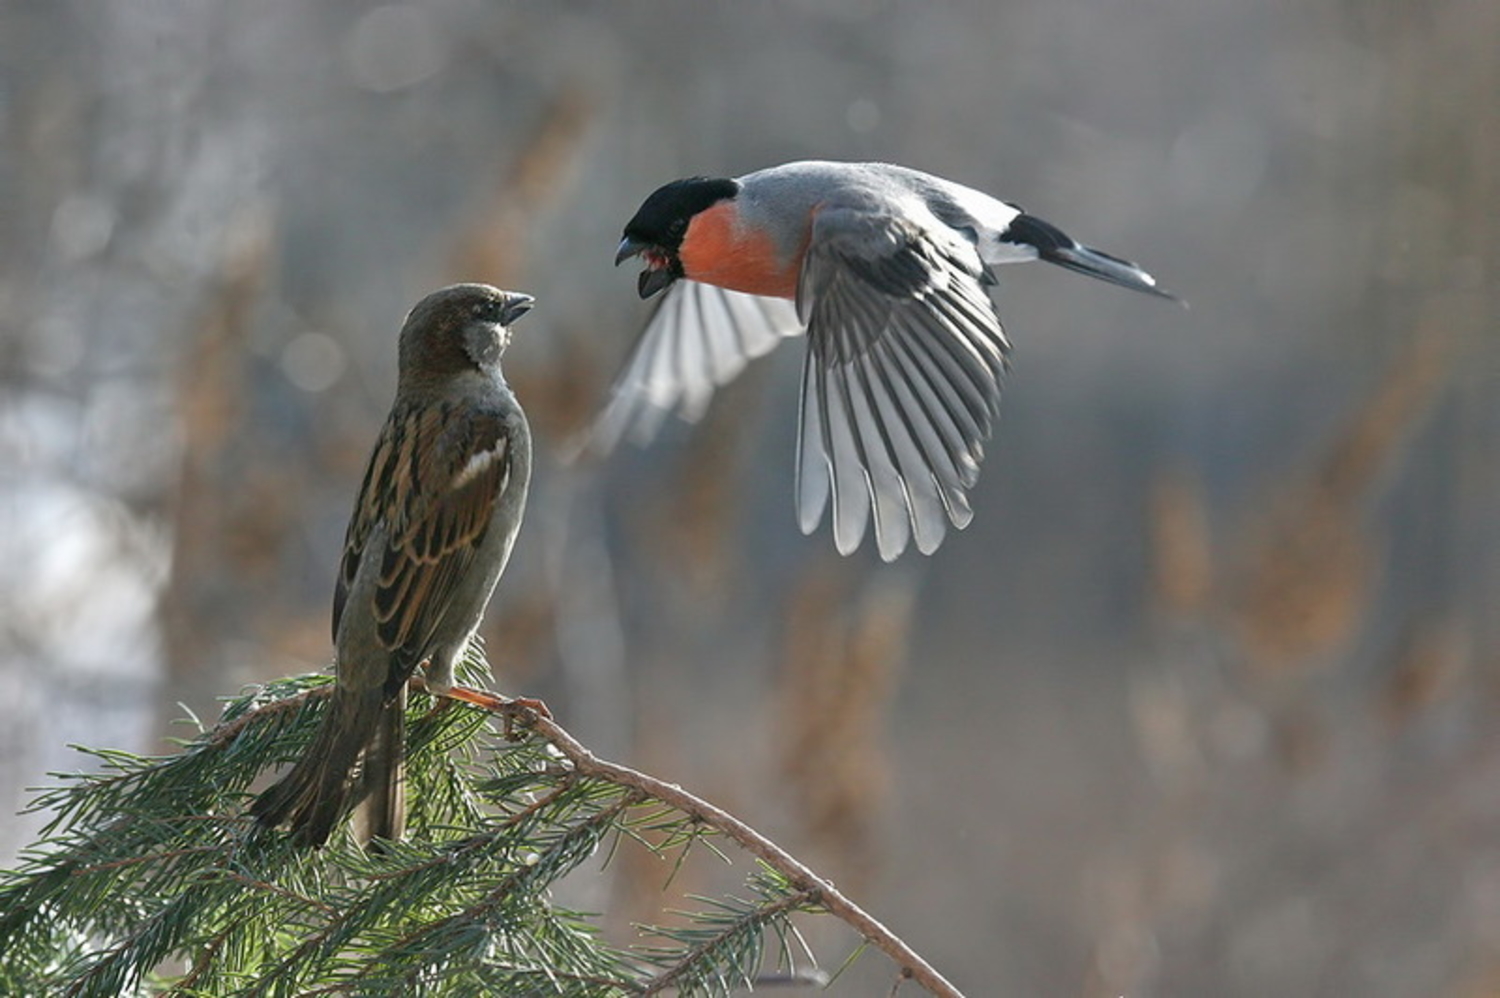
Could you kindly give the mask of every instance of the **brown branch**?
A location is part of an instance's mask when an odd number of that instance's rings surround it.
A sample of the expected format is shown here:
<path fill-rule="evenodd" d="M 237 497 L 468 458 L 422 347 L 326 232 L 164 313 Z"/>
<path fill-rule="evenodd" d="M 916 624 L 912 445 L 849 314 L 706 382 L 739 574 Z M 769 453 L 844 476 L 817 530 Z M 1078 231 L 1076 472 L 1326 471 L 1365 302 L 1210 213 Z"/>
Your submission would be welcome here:
<path fill-rule="evenodd" d="M 70 871 L 72 876 L 86 876 L 142 864 L 167 862 L 187 856 L 218 853 L 222 850 L 216 846 L 189 847 L 163 852 L 156 852 L 105 862 L 80 866 Z M 118 822 L 115 827 L 122 827 Z"/>
<path fill-rule="evenodd" d="M 735 816 L 677 786 L 619 764 L 601 759 L 554 721 L 539 715 L 523 718 L 525 723 L 558 749 L 572 763 L 578 773 L 634 790 L 667 804 L 695 820 L 710 825 L 785 877 L 795 889 L 817 898 L 822 908 L 854 928 L 862 937 L 898 964 L 902 977 L 911 979 L 939 998 L 963 998 L 961 992 L 901 938 L 785 850 Z"/>
<path fill-rule="evenodd" d="M 963 998 L 963 993 L 902 939 L 806 865 L 740 819 L 680 787 L 620 764 L 600 758 L 549 717 L 532 707 L 537 701 L 513 700 L 465 688 L 463 701 L 504 718 L 508 735 L 512 728 L 530 729 L 555 746 L 572 765 L 577 774 L 616 785 L 661 802 L 723 834 L 783 876 L 794 889 L 852 927 L 869 943 L 887 955 L 899 968 L 898 982 L 910 979 L 938 998 Z M 327 686 L 256 708 L 230 723 L 233 733 L 217 730 L 210 736 L 210 744 L 224 745 L 251 720 L 317 695 L 326 695 Z M 414 685 L 421 686 L 420 677 L 415 677 Z"/>
<path fill-rule="evenodd" d="M 220 870 L 220 874 L 254 890 L 277 895 L 330 916 L 337 914 L 337 909 L 318 900 L 260 879 L 247 876 L 236 871 L 225 868 Z"/>
<path fill-rule="evenodd" d="M 269 716 L 295 712 L 308 700 L 332 696 L 335 684 L 329 683 L 290 695 L 247 710 L 233 721 L 217 726 L 208 733 L 206 745 L 213 748 L 224 748 L 236 738 L 243 729 L 254 723 L 259 723 Z"/>
<path fill-rule="evenodd" d="M 214 936 L 207 942 L 187 973 L 172 985 L 172 993 L 188 994 L 212 965 L 214 959 L 232 933 L 241 926 L 243 922 L 235 921 Z"/>

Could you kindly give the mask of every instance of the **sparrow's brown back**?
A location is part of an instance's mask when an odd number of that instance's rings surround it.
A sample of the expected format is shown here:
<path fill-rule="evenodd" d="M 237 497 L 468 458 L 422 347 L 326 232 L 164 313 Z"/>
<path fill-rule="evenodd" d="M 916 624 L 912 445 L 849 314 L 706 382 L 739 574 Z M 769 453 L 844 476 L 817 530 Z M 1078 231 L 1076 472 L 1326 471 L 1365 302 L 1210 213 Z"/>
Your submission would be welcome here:
<path fill-rule="evenodd" d="M 337 651 L 337 683 L 324 722 L 311 747 L 289 774 L 259 798 L 251 810 L 266 827 L 289 821 L 300 841 L 320 846 L 352 803 L 362 805 L 364 838 L 398 839 L 404 831 L 404 713 L 407 681 L 420 663 L 428 662 L 427 687 L 440 694 L 452 686 L 453 667 L 469 645 L 520 527 L 530 475 L 530 436 L 524 414 L 504 380 L 499 363 L 510 338 L 509 325 L 531 308 L 531 297 L 479 285 L 457 285 L 427 296 L 408 316 L 400 337 L 398 391 L 371 457 L 349 525 L 335 589 L 332 624 Z M 351 777 L 362 756 L 358 779 Z"/>

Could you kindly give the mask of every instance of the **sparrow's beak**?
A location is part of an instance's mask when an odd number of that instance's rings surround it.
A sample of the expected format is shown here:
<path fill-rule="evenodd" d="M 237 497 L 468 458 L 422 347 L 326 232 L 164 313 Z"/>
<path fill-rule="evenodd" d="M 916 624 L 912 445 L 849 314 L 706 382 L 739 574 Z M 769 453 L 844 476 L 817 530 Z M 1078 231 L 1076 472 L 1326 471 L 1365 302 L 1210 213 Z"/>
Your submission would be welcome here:
<path fill-rule="evenodd" d="M 500 323 L 507 327 L 526 314 L 533 308 L 535 301 L 533 296 L 522 293 L 511 292 L 506 295 L 506 301 L 500 312 Z"/>
<path fill-rule="evenodd" d="M 628 259 L 643 254 L 649 247 L 647 243 L 625 236 L 619 244 L 615 258 L 615 266 L 619 265 Z"/>

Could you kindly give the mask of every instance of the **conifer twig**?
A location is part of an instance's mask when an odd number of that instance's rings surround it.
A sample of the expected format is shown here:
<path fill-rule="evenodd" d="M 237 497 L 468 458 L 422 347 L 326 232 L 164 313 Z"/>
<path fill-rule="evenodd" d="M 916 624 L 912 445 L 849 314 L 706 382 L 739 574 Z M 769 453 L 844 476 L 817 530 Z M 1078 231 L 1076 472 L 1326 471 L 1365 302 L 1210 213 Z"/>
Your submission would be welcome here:
<path fill-rule="evenodd" d="M 333 686 L 326 677 L 303 677 L 239 695 L 225 709 L 222 725 L 202 733 L 177 754 L 154 758 L 94 749 L 107 770 L 43 792 L 33 807 L 54 811 L 53 822 L 20 870 L 0 872 L 0 992 L 104 998 L 130 992 L 164 963 L 183 962 L 173 993 L 257 995 L 404 992 L 435 972 L 464 978 L 456 993 L 658 994 L 668 990 L 725 997 L 733 984 L 770 981 L 759 974 L 769 932 L 780 938 L 785 980 L 822 981 L 822 974 L 795 976 L 787 939 L 802 940 L 788 916 L 797 911 L 836 916 L 897 964 L 892 995 L 908 980 L 943 998 L 960 994 L 907 944 L 806 866 L 739 819 L 673 784 L 598 757 L 532 703 L 475 691 L 464 699 L 486 712 L 414 709 L 409 761 L 426 791 L 416 798 L 433 833 L 373 855 L 347 844 L 318 861 L 285 837 L 259 833 L 242 807 L 252 781 L 327 718 L 318 701 Z M 735 842 L 764 866 L 749 881 L 754 899 L 713 900 L 684 927 L 647 928 L 663 945 L 620 947 L 597 941 L 590 918 L 548 901 L 544 893 L 616 833 L 635 837 L 638 827 L 668 829 L 668 843 L 687 846 L 708 830 Z M 449 752 L 484 729 L 491 714 L 504 718 L 506 738 L 530 744 L 495 750 L 481 766 L 469 747 L 461 760 Z"/>
<path fill-rule="evenodd" d="M 291 714 L 301 709 L 307 701 L 331 696 L 335 687 L 331 683 L 302 691 L 252 708 L 231 721 L 217 725 L 208 735 L 210 745 L 221 748 L 232 742 L 250 724 L 263 722 L 265 718 L 274 714 Z"/>
<path fill-rule="evenodd" d="M 961 992 L 898 935 L 777 844 L 735 816 L 680 787 L 621 764 L 601 759 L 550 717 L 533 710 L 523 701 L 506 701 L 503 706 L 490 712 L 504 716 L 508 734 L 513 726 L 534 730 L 573 764 L 576 773 L 636 791 L 668 805 L 691 818 L 722 833 L 786 878 L 795 890 L 859 932 L 862 938 L 887 955 L 900 969 L 895 987 L 910 979 L 938 998 L 965 998 Z M 412 681 L 422 686 L 420 676 Z M 478 707 L 479 701 L 465 700 Z"/>
<path fill-rule="evenodd" d="M 902 939 L 806 865 L 740 819 L 676 785 L 622 765 L 600 758 L 553 720 L 530 712 L 518 722 L 538 733 L 571 762 L 579 774 L 641 792 L 726 835 L 784 877 L 794 889 L 858 931 L 863 938 L 887 955 L 900 969 L 900 979 L 913 981 L 940 998 L 964 998 L 960 991 Z"/>
<path fill-rule="evenodd" d="M 725 929 L 715 937 L 698 944 L 686 958 L 651 980 L 640 993 L 641 998 L 650 998 L 675 985 L 684 967 L 693 958 L 708 952 L 714 944 L 721 941 L 729 935 L 732 929 Z M 815 888 L 791 894 L 763 909 L 758 909 L 751 914 L 744 916 L 742 920 L 752 918 L 764 919 L 772 915 L 796 911 L 807 905 L 820 903 L 819 893 Z"/>

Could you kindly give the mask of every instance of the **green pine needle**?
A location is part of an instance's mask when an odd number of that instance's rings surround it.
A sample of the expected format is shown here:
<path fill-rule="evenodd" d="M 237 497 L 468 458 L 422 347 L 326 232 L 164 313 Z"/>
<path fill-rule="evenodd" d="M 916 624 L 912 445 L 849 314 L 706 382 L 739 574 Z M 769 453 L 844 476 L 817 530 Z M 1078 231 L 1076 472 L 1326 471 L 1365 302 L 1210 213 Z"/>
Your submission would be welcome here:
<path fill-rule="evenodd" d="M 556 887 L 569 874 L 594 875 L 627 842 L 672 862 L 668 884 L 697 843 L 718 851 L 708 827 L 632 789 L 581 776 L 539 740 L 508 742 L 480 711 L 414 694 L 408 707 L 409 838 L 374 853 L 362 850 L 342 831 L 322 850 L 299 849 L 283 833 L 259 830 L 244 811 L 263 772 L 291 761 L 309 744 L 326 705 L 330 677 L 314 674 L 273 683 L 227 700 L 218 727 L 198 732 L 174 755 L 150 758 L 112 750 L 82 749 L 99 771 L 66 775 L 38 793 L 31 808 L 51 815 L 42 836 L 0 880 L 0 994 L 283 996 L 318 994 L 609 996 L 652 994 L 668 987 L 680 995 L 723 995 L 752 984 L 767 961 L 794 974 L 793 958 L 812 964 L 790 916 L 817 909 L 814 899 L 762 868 L 749 878 L 746 897 L 705 898 L 675 925 L 647 930 L 646 941 L 613 938 L 597 921 L 556 902 Z"/>

